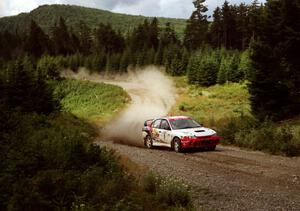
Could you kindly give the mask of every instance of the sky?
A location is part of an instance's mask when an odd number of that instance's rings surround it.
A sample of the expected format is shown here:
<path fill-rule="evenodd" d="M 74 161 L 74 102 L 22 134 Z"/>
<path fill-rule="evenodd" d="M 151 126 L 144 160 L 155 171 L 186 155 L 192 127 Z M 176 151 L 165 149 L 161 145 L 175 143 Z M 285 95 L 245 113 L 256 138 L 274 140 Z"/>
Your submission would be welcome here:
<path fill-rule="evenodd" d="M 29 12 L 36 8 L 40 5 L 49 4 L 66 4 L 77 5 L 108 10 L 114 12 L 137 15 L 152 16 L 162 17 L 181 18 L 189 18 L 189 17 L 194 9 L 192 2 L 194 0 L 83 0 L 17 0 L 0 0 L 0 17 L 7 16 L 16 15 L 22 12 Z M 223 4 L 225 0 L 206 0 L 205 4 L 207 5 L 211 14 L 215 7 Z M 238 4 L 242 2 L 251 3 L 252 0 L 227 0 L 232 4 Z M 265 0 L 258 0 L 261 2 L 265 2 Z"/>

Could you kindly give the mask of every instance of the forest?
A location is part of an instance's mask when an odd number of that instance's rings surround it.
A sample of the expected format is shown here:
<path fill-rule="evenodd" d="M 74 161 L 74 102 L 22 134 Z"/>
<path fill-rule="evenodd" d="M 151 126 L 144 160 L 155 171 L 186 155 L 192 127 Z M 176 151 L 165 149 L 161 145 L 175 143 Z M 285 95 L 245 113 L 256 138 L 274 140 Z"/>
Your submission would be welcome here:
<path fill-rule="evenodd" d="M 169 189 L 178 194 L 173 196 L 156 187 L 152 189 L 145 185 L 136 185 L 137 181 L 126 174 L 118 164 L 117 160 L 111 152 L 89 143 L 93 135 L 93 127 L 83 119 L 74 116 L 64 109 L 62 101 L 72 89 L 81 86 L 86 89 L 94 89 L 102 93 L 106 90 L 105 85 L 95 87 L 84 84 L 73 84 L 60 77 L 60 72 L 65 69 L 76 71 L 82 66 L 93 72 L 108 75 L 126 73 L 128 69 L 150 65 L 164 66 L 168 75 L 175 76 L 186 76 L 189 84 L 205 87 L 233 82 L 240 83 L 246 82 L 250 95 L 251 119 L 242 115 L 240 119 L 229 123 L 223 130 L 223 135 L 228 138 L 230 144 L 237 144 L 237 139 L 227 132 L 230 130 L 240 134 L 240 139 L 249 140 L 245 135 L 254 129 L 271 130 L 274 139 L 280 136 L 279 151 L 291 156 L 300 154 L 300 148 L 289 129 L 274 132 L 266 123 L 276 124 L 299 116 L 300 112 L 300 2 L 296 0 L 268 0 L 264 5 L 255 0 L 249 5 L 244 4 L 232 5 L 226 0 L 222 6 L 215 9 L 211 18 L 206 15 L 207 11 L 204 0 L 194 0 L 195 10 L 187 21 L 183 36 L 179 36 L 171 22 L 160 24 L 158 18 L 146 19 L 126 33 L 117 30 L 109 23 L 100 23 L 94 28 L 81 19 L 75 31 L 62 16 L 45 32 L 33 18 L 25 34 L 6 30 L 0 32 L 0 115 L 1 119 L 0 128 L 0 151 L 1 155 L 0 186 L 0 210 L 81 210 L 82 205 L 89 209 L 118 210 L 142 208 L 149 208 L 150 201 L 158 209 L 167 209 L 171 207 L 190 207 L 190 200 L 187 191 L 176 184 Z M 115 88 L 115 93 L 122 97 L 121 108 L 126 102 L 126 94 Z M 174 200 L 178 195 L 184 196 L 180 202 Z M 261 148 L 272 147 L 270 142 Z M 103 178 L 96 182 L 94 178 Z"/>

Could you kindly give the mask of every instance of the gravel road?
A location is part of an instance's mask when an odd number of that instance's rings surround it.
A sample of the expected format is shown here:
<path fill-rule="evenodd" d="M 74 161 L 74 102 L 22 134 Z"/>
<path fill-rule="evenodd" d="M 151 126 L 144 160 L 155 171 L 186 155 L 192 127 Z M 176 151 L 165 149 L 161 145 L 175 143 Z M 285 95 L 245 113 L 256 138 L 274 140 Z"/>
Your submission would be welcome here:
<path fill-rule="evenodd" d="M 136 163 L 162 175 L 167 176 L 171 175 L 182 179 L 188 184 L 192 186 L 195 191 L 195 207 L 199 210 L 300 210 L 300 158 L 288 158 L 268 155 L 260 152 L 251 152 L 232 147 L 218 146 L 216 152 L 192 152 L 179 154 L 167 149 L 159 148 L 150 150 L 145 148 L 125 145 L 103 140 L 99 141 L 100 145 L 114 149 L 120 154 L 129 158 Z"/>
<path fill-rule="evenodd" d="M 278 156 L 274 156 L 258 152 L 248 151 L 233 147 L 218 146 L 215 152 L 192 152 L 179 154 L 168 149 L 158 148 L 150 150 L 142 147 L 141 130 L 142 124 L 145 119 L 151 117 L 166 115 L 168 110 L 175 101 L 175 97 L 174 88 L 170 80 L 159 71 L 152 67 L 131 76 L 112 81 L 105 81 L 122 87 L 128 92 L 132 99 L 132 104 L 119 116 L 104 128 L 102 132 L 103 136 L 97 140 L 99 144 L 115 150 L 120 154 L 128 158 L 135 163 L 165 176 L 174 176 L 182 179 L 192 187 L 196 210 L 300 210 L 300 158 L 289 158 Z M 90 80 L 98 82 L 103 82 L 104 80 L 95 76 L 90 76 L 80 73 L 72 76 L 73 78 Z"/>

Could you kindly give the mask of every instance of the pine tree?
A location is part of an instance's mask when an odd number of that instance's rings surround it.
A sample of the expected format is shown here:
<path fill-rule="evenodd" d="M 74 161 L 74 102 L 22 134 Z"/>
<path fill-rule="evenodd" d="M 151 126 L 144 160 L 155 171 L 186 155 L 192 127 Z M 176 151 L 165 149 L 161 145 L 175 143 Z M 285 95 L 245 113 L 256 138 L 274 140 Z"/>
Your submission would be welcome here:
<path fill-rule="evenodd" d="M 223 44 L 225 48 L 229 49 L 235 47 L 234 44 L 235 37 L 236 33 L 236 22 L 235 18 L 234 7 L 229 5 L 228 1 L 226 0 L 225 1 L 222 7 L 223 25 Z"/>
<path fill-rule="evenodd" d="M 220 8 L 218 7 L 214 10 L 213 17 L 213 21 L 210 30 L 209 34 L 210 40 L 210 44 L 215 47 L 220 48 L 222 44 L 223 29 L 222 16 L 222 12 Z"/>
<path fill-rule="evenodd" d="M 158 20 L 157 18 L 153 18 L 153 19 L 150 24 L 148 29 L 147 36 L 147 48 L 149 49 L 153 49 L 157 50 L 159 44 L 158 35 L 159 31 L 158 26 L 159 22 L 158 24 Z"/>
<path fill-rule="evenodd" d="M 208 25 L 207 15 L 204 15 L 208 10 L 206 6 L 204 4 L 205 0 L 195 0 L 193 3 L 196 9 L 192 14 L 188 21 L 187 20 L 187 25 L 185 30 L 184 39 L 184 44 L 186 48 L 190 50 L 194 50 L 200 48 L 203 43 L 205 43 L 206 39 L 207 39 Z"/>
<path fill-rule="evenodd" d="M 92 39 L 91 30 L 84 22 L 80 21 L 79 26 L 79 37 L 78 37 L 80 44 L 80 51 L 83 55 L 87 55 L 91 53 L 92 49 Z"/>
<path fill-rule="evenodd" d="M 217 76 L 217 83 L 219 84 L 223 84 L 227 82 L 228 80 L 228 73 L 230 69 L 231 63 L 230 59 L 228 55 L 224 55 L 222 58 L 219 68 Z"/>
<path fill-rule="evenodd" d="M 236 9 L 236 30 L 235 43 L 235 47 L 240 50 L 244 50 L 247 48 L 250 41 L 249 31 L 248 27 L 249 23 L 248 14 L 249 10 L 248 6 L 245 5 L 245 3 L 241 3 Z"/>
<path fill-rule="evenodd" d="M 265 14 L 263 17 L 263 24 L 261 30 L 260 39 L 254 40 L 251 46 L 251 58 L 253 66 L 253 70 L 250 79 L 249 91 L 251 95 L 251 104 L 253 113 L 259 118 L 263 119 L 267 117 L 277 120 L 285 119 L 291 117 L 300 113 L 299 104 L 300 106 L 300 78 L 299 74 L 300 64 L 299 60 L 300 56 L 299 52 L 300 46 L 299 36 L 300 32 L 300 8 L 299 1 L 295 0 L 278 0 L 280 1 L 271 0 L 266 3 L 265 10 Z"/>
<path fill-rule="evenodd" d="M 102 52 L 109 54 L 114 53 L 119 53 L 123 51 L 124 47 L 124 43 L 125 43 L 124 39 L 120 33 L 115 31 L 110 24 L 106 24 L 101 23 L 97 29 L 95 34 L 96 44 L 96 51 L 97 53 Z"/>
<path fill-rule="evenodd" d="M 249 80 L 251 72 L 252 72 L 252 66 L 250 58 L 250 52 L 251 51 L 248 50 L 244 51 L 241 55 L 240 62 L 238 67 L 238 71 L 244 75 L 244 80 Z"/>
<path fill-rule="evenodd" d="M 124 49 L 122 56 L 121 55 L 120 66 L 120 71 L 122 72 L 126 72 L 128 67 L 130 64 L 130 53 L 128 49 L 126 49 L 125 51 Z"/>
<path fill-rule="evenodd" d="M 37 70 L 40 75 L 43 75 L 43 79 L 44 78 L 48 80 L 57 80 L 60 78 L 59 65 L 57 59 L 56 59 L 53 57 L 47 56 L 43 56 L 38 62 L 37 66 Z"/>
<path fill-rule="evenodd" d="M 59 19 L 59 23 L 54 26 L 52 30 L 52 34 L 54 46 L 55 54 L 58 55 L 67 55 L 71 53 L 71 49 L 70 51 L 71 46 L 70 41 L 70 37 L 67 26 L 66 25 L 65 21 L 62 17 Z"/>
<path fill-rule="evenodd" d="M 52 91 L 47 85 L 45 81 L 42 73 L 36 72 L 29 57 L 25 57 L 24 59 L 19 59 L 10 66 L 9 72 L 6 92 L 6 96 L 10 96 L 7 98 L 7 102 L 10 108 L 20 110 L 24 112 L 35 112 L 40 113 L 47 114 L 53 111 L 55 105 L 52 96 Z"/>
<path fill-rule="evenodd" d="M 29 36 L 28 37 L 25 46 L 27 52 L 32 55 L 36 57 L 40 57 L 41 55 L 45 53 L 49 53 L 49 39 L 48 37 L 43 31 L 36 23 L 36 22 L 32 20 L 30 26 Z"/>
<path fill-rule="evenodd" d="M 258 0 L 254 0 L 251 5 L 249 9 L 249 23 L 248 25 L 250 37 L 253 39 L 256 39 L 260 34 L 260 29 L 262 24 L 263 8 L 264 7 L 260 6 Z"/>
<path fill-rule="evenodd" d="M 197 84 L 198 80 L 197 82 L 197 72 L 199 68 L 199 65 L 198 65 L 196 56 L 192 56 L 189 61 L 189 63 L 187 69 L 187 73 L 188 83 L 193 84 Z"/>

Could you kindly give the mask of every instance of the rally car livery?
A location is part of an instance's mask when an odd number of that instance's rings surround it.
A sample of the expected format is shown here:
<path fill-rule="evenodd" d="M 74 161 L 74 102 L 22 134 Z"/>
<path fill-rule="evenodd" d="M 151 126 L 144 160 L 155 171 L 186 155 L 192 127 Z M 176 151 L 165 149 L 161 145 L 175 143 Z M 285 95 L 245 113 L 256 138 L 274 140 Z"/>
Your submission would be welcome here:
<path fill-rule="evenodd" d="M 201 148 L 209 150 L 215 150 L 216 146 L 219 142 L 220 138 L 214 130 L 204 127 L 195 121 L 191 118 L 184 116 L 177 116 L 173 117 L 166 117 L 155 119 L 145 121 L 142 134 L 143 132 L 144 145 L 149 148 L 151 148 L 154 146 L 164 146 L 169 147 L 173 149 L 177 152 L 180 152 L 185 149 L 197 148 Z"/>

